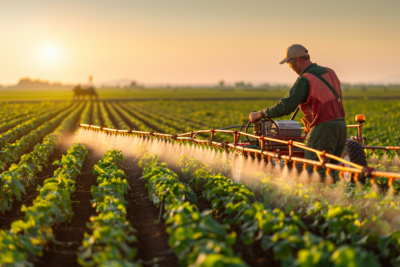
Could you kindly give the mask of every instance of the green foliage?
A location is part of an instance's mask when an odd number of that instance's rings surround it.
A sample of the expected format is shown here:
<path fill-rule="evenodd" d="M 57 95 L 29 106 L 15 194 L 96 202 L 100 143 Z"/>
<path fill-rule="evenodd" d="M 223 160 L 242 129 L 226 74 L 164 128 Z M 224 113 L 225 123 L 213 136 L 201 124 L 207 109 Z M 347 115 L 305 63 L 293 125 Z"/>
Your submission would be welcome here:
<path fill-rule="evenodd" d="M 129 119 L 131 123 L 133 123 L 136 127 L 136 129 L 138 129 L 142 131 L 146 131 L 149 132 L 153 130 L 153 129 L 150 128 L 145 124 L 141 121 L 136 118 L 137 117 L 132 116 L 132 114 L 127 111 L 127 107 L 124 102 L 118 102 L 118 104 L 116 105 L 114 105 L 115 110 L 116 110 L 120 113 L 127 119 Z"/>
<path fill-rule="evenodd" d="M 90 117 L 91 111 L 93 108 L 93 101 L 87 101 L 87 102 L 83 111 L 80 117 L 79 122 L 80 123 L 86 124 L 90 124 Z M 93 124 L 96 125 L 100 125 L 100 123 L 98 124 Z"/>
<path fill-rule="evenodd" d="M 72 210 L 70 196 L 75 190 L 75 182 L 74 180 L 79 173 L 83 162 L 88 152 L 84 146 L 79 144 L 75 144 L 68 150 L 66 158 L 70 159 L 70 162 L 75 162 L 75 165 L 69 164 L 64 164 L 56 170 L 53 177 L 45 180 L 43 186 L 38 187 L 39 194 L 33 202 L 33 205 L 29 207 L 23 205 L 21 211 L 25 213 L 25 220 L 17 220 L 12 223 L 10 231 L 0 230 L 0 265 L 5 266 L 33 266 L 27 262 L 30 253 L 41 257 L 44 244 L 54 239 L 53 233 L 51 228 L 53 224 L 57 224 L 71 220 L 74 214 Z"/>
<path fill-rule="evenodd" d="M 46 113 L 52 112 L 56 110 L 60 110 L 59 104 L 54 102 L 43 102 L 39 104 L 25 103 L 17 103 L 9 104 L 2 103 L 2 111 L 0 121 L 0 133 L 6 132 L 10 129 L 23 123 L 23 122 L 42 115 Z M 68 105 L 66 103 L 62 103 L 60 107 Z"/>
<path fill-rule="evenodd" d="M 116 125 L 113 124 L 111 120 L 105 107 L 104 101 L 100 101 L 99 104 L 99 108 L 102 119 L 103 117 L 104 125 L 102 126 L 109 128 L 117 128 Z"/>
<path fill-rule="evenodd" d="M 71 110 L 72 109 L 68 109 L 62 112 L 58 115 L 49 121 L 43 124 L 37 128 L 14 143 L 7 143 L 4 147 L 2 151 L 0 151 L 0 161 L 3 162 L 3 166 L 7 165 L 12 161 L 16 160 L 34 144 L 38 143 L 41 139 L 53 130 L 63 120 L 70 114 Z"/>
<path fill-rule="evenodd" d="M 36 144 L 32 152 L 28 154 L 22 155 L 19 163 L 11 165 L 8 171 L 3 172 L 0 176 L 0 212 L 4 213 L 5 210 L 10 210 L 13 200 L 14 195 L 19 201 L 21 198 L 21 192 L 25 193 L 24 187 L 34 183 L 34 175 L 42 171 L 42 166 L 46 166 L 47 163 L 50 156 L 53 152 L 56 145 L 59 141 L 59 138 L 64 131 L 73 125 L 77 115 L 82 111 L 82 105 L 78 105 L 79 108 L 73 112 L 70 116 L 66 117 L 64 116 L 72 110 L 67 110 L 65 115 L 60 114 L 62 121 L 58 128 L 53 132 L 45 136 L 41 144 Z M 10 153 L 18 153 L 20 152 L 14 151 Z"/>
<path fill-rule="evenodd" d="M 94 199 L 91 202 L 93 207 L 96 207 L 97 216 L 92 216 L 87 226 L 91 230 L 91 234 L 85 233 L 83 242 L 78 255 L 78 261 L 81 266 L 117 266 L 138 267 L 142 265 L 132 262 L 137 253 L 136 249 L 130 247 L 129 243 L 137 241 L 134 234 L 136 231 L 130 224 L 126 217 L 126 211 L 124 195 L 130 187 L 126 179 L 121 178 L 126 176 L 123 171 L 117 168 L 118 162 L 124 160 L 121 151 L 115 150 L 110 150 L 105 153 L 103 157 L 94 167 L 93 174 L 98 175 L 97 180 L 98 186 L 92 186 L 91 192 Z"/>
<path fill-rule="evenodd" d="M 7 143 L 11 143 L 15 141 L 24 135 L 28 133 L 36 128 L 40 125 L 53 117 L 57 114 L 62 110 L 67 108 L 63 105 L 62 108 L 51 112 L 45 112 L 47 113 L 40 115 L 42 116 L 36 116 L 30 119 L 26 120 L 25 120 L 20 124 L 0 135 L 0 147 L 3 148 L 6 144 Z"/>
<path fill-rule="evenodd" d="M 99 112 L 98 101 L 96 101 L 93 103 L 92 120 L 92 124 L 95 125 L 100 126 L 101 124 L 99 116 Z"/>
<path fill-rule="evenodd" d="M 189 101 L 179 101 L 173 100 L 133 102 L 124 103 L 122 102 L 117 103 L 128 108 L 137 116 L 158 127 L 165 133 L 178 134 L 178 133 L 217 128 L 221 128 L 227 126 L 243 124 L 248 118 L 249 113 L 254 110 L 260 110 L 274 105 L 279 100 L 242 100 L 198 101 L 193 100 Z M 400 129 L 398 123 L 400 116 L 400 112 L 395 112 L 399 107 L 399 102 L 395 100 L 354 100 L 345 98 L 343 101 L 346 113 L 346 121 L 347 125 L 356 124 L 355 117 L 358 113 L 366 115 L 366 121 L 363 125 L 363 134 L 367 139 L 368 145 L 398 145 L 400 142 Z M 265 93 L 266 97 L 270 97 L 272 92 L 278 99 L 285 95 L 285 89 L 280 92 L 273 92 L 268 90 L 256 93 L 259 98 L 261 93 Z M 216 140 L 221 140 L 233 142 L 233 135 L 218 133 L 215 135 Z M 199 90 L 205 95 L 201 95 L 202 98 L 207 98 L 216 93 L 206 90 Z M 356 129 L 352 128 L 348 130 L 348 137 L 357 135 Z M 197 99 L 199 92 L 195 95 L 185 95 L 185 98 Z M 290 119 L 290 115 L 275 119 L 282 120 Z M 147 126 L 138 126 L 140 130 L 148 131 Z M 297 114 L 296 120 L 301 122 L 301 114 Z M 383 156 L 383 151 L 376 151 L 379 157 Z M 388 152 L 390 158 L 394 157 L 394 151 Z M 373 154 L 368 150 L 368 158 Z M 247 95 L 251 92 L 242 92 Z M 143 95 L 143 91 L 140 94 L 135 96 Z M 175 97 L 177 92 L 172 93 Z M 160 92 L 157 92 L 157 99 Z M 210 137 L 209 133 L 205 136 Z M 210 117 L 206 114 L 212 114 Z"/>
<path fill-rule="evenodd" d="M 130 129 L 129 125 L 127 124 L 126 123 L 120 115 L 118 114 L 116 106 L 112 103 L 108 102 L 107 105 L 109 111 L 113 117 L 117 124 L 116 127 L 118 129 L 126 129 L 124 130 Z M 128 116 L 128 118 L 130 117 L 132 116 Z"/>
<path fill-rule="evenodd" d="M 147 153 L 140 161 L 138 165 L 143 168 L 143 173 L 149 193 L 149 197 L 157 207 L 160 206 L 165 208 L 164 217 L 169 237 L 169 244 L 174 250 L 181 266 L 248 266 L 239 258 L 234 256 L 232 246 L 235 242 L 236 236 L 235 232 L 228 234 L 225 226 L 218 224 L 212 217 L 210 211 L 204 211 L 200 213 L 196 205 L 191 203 L 197 203 L 196 195 L 188 185 L 180 182 L 177 175 L 169 169 L 166 163 L 159 164 L 156 156 Z"/>
<path fill-rule="evenodd" d="M 378 195 L 368 184 L 361 188 L 349 184 L 345 186 L 337 184 L 325 188 L 320 184 L 303 185 L 294 181 L 289 182 L 278 177 L 267 176 L 258 174 L 254 177 L 259 180 L 259 185 L 255 186 L 258 193 L 264 197 L 264 202 L 250 201 L 254 196 L 242 183 L 234 183 L 229 179 L 220 174 L 213 174 L 208 170 L 208 166 L 203 164 L 198 160 L 182 157 L 179 162 L 185 177 L 190 183 L 203 188 L 202 196 L 211 202 L 211 206 L 215 212 L 224 216 L 224 220 L 241 228 L 241 237 L 246 244 L 252 243 L 256 240 L 261 240 L 263 249 L 273 249 L 275 257 L 281 260 L 284 265 L 291 266 L 299 265 L 306 266 L 342 266 L 344 262 L 358 266 L 367 263 L 371 266 L 379 266 L 377 258 L 390 259 L 393 263 L 398 261 L 399 249 L 392 249 L 398 245 L 399 228 L 396 224 L 400 217 L 396 216 L 400 202 L 399 197 Z M 314 224 L 306 225 L 301 219 L 314 220 Z M 380 252 L 366 251 L 373 246 Z M 387 223 L 387 218 L 392 219 L 394 215 L 395 219 Z M 297 251 L 297 259 L 291 256 Z M 302 231 L 311 231 L 305 235 Z"/>

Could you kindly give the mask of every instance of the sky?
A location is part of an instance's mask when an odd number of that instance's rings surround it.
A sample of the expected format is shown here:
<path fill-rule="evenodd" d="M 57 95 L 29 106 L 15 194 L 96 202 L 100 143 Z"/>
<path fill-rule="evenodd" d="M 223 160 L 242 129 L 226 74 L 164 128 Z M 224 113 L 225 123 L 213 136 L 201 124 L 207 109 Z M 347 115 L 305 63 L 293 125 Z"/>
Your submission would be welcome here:
<path fill-rule="evenodd" d="M 308 48 L 312 62 L 334 69 L 342 83 L 360 83 L 400 81 L 400 0 L 394 0 L 304 0 L 300 1 L 284 0 L 150 0 L 56 0 L 14 1 L 0 0 L 0 84 L 6 85 L 15 84 L 22 77 L 70 83 L 86 83 L 88 75 L 92 75 L 95 83 L 99 83 L 121 79 L 131 79 L 143 84 L 215 84 L 223 79 L 227 84 L 243 81 L 255 84 L 266 83 L 292 84 L 298 76 L 285 65 L 277 64 L 283 57 L 287 46 L 298 43 Z"/>

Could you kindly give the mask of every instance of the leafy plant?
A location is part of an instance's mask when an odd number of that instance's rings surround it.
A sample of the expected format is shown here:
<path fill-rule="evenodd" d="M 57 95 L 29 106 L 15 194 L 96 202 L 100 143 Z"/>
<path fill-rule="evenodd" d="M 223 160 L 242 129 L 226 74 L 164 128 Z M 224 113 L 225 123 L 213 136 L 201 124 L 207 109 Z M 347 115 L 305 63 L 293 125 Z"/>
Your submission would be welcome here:
<path fill-rule="evenodd" d="M 160 210 L 164 207 L 164 217 L 169 237 L 169 244 L 174 250 L 181 266 L 247 266 L 239 257 L 235 257 L 233 251 L 232 246 L 235 242 L 236 236 L 235 232 L 228 234 L 225 226 L 218 224 L 212 217 L 210 211 L 204 211 L 200 213 L 196 205 L 197 201 L 196 195 L 187 184 L 179 182 L 178 176 L 168 168 L 166 163 L 159 164 L 157 157 L 147 153 L 141 160 L 138 165 L 143 168 L 143 177 L 146 181 L 150 199 Z"/>
<path fill-rule="evenodd" d="M 103 157 L 94 167 L 93 174 L 98 175 L 97 182 L 99 186 L 92 186 L 91 192 L 94 199 L 90 202 L 99 214 L 91 217 L 87 227 L 91 230 L 91 234 L 85 233 L 83 242 L 78 255 L 78 263 L 82 266 L 121 266 L 138 267 L 142 265 L 138 263 L 132 263 L 137 252 L 135 248 L 130 248 L 129 243 L 137 241 L 134 234 L 136 231 L 130 224 L 126 217 L 126 211 L 124 195 L 130 187 L 126 179 L 121 179 L 126 176 L 123 171 L 117 168 L 118 162 L 123 160 L 123 156 L 121 152 L 117 150 L 110 150 L 105 153 Z M 71 160 L 65 159 L 64 163 L 60 162 L 59 164 L 70 164 Z"/>
<path fill-rule="evenodd" d="M 82 105 L 78 105 L 79 109 L 75 110 L 69 117 L 65 118 L 57 129 L 53 132 L 45 136 L 42 143 L 35 145 L 33 151 L 28 154 L 22 155 L 19 163 L 11 165 L 8 171 L 3 172 L 0 176 L 0 210 L 3 214 L 7 210 L 11 209 L 14 195 L 19 201 L 21 198 L 21 191 L 25 194 L 25 190 L 21 189 L 27 186 L 27 185 L 34 184 L 34 175 L 42 171 L 42 166 L 46 165 L 51 154 L 53 153 L 55 145 L 58 144 L 60 135 L 67 129 L 73 125 L 77 115 L 82 111 Z"/>
<path fill-rule="evenodd" d="M 52 225 L 71 220 L 74 214 L 72 210 L 70 196 L 75 190 L 75 178 L 79 173 L 82 166 L 79 162 L 83 162 L 88 152 L 84 146 L 79 144 L 74 144 L 67 152 L 67 158 L 75 158 L 76 165 L 63 165 L 56 170 L 53 177 L 45 180 L 43 186 L 38 187 L 39 194 L 33 202 L 31 207 L 22 206 L 21 211 L 25 213 L 25 220 L 17 220 L 12 223 L 10 231 L 0 230 L 0 264 L 3 266 L 33 266 L 28 261 L 29 253 L 39 256 L 42 255 L 43 246 L 54 239 Z"/>

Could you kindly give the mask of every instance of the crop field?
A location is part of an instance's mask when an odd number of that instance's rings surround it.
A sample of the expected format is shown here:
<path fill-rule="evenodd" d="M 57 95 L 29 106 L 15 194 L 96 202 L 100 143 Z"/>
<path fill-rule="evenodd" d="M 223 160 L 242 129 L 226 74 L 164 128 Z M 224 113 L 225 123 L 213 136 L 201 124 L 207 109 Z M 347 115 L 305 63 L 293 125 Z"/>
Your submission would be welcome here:
<path fill-rule="evenodd" d="M 232 153 L 219 149 L 187 143 L 129 135 L 120 135 L 81 129 L 77 123 L 103 126 L 108 128 L 177 134 L 243 124 L 251 111 L 265 108 L 274 104 L 277 100 L 227 100 L 222 97 L 218 100 L 124 100 L 19 102 L 4 102 L 0 111 L 0 266 L 203 266 L 372 266 L 400 266 L 400 182 L 396 181 L 390 186 L 386 177 L 378 177 L 374 183 L 368 180 L 365 184 L 339 182 L 325 186 L 323 182 L 301 183 L 303 173 L 248 158 L 245 179 L 234 182 L 232 178 Z M 400 145 L 400 102 L 396 100 L 362 100 L 349 98 L 344 101 L 347 124 L 356 124 L 354 119 L 357 114 L 363 114 L 367 117 L 362 129 L 368 145 L 377 146 Z M 399 172 L 400 160 L 395 151 L 367 152 L 368 163 L 377 170 Z M 218 133 L 214 140 L 233 142 L 233 135 Z M 356 128 L 349 128 L 348 137 L 357 135 Z M 199 139 L 209 139 L 209 134 L 198 134 Z M 301 113 L 295 119 L 300 121 Z"/>
<path fill-rule="evenodd" d="M 289 89 L 289 87 L 280 87 L 260 88 L 256 87 L 242 88 L 238 87 L 192 88 L 183 87 L 179 88 L 100 88 L 96 89 L 100 99 L 125 100 L 156 100 L 161 99 L 170 100 L 179 99 L 183 100 L 188 99 L 202 100 L 229 99 L 235 100 L 246 99 L 270 99 L 279 100 Z M 0 101 L 66 101 L 72 99 L 72 87 L 71 89 L 49 90 L 18 89 L 16 90 L 0 89 Z M 350 88 L 343 87 L 343 96 L 347 99 L 357 99 L 361 100 L 370 99 L 400 99 L 400 86 L 395 85 L 389 86 L 354 86 Z"/>

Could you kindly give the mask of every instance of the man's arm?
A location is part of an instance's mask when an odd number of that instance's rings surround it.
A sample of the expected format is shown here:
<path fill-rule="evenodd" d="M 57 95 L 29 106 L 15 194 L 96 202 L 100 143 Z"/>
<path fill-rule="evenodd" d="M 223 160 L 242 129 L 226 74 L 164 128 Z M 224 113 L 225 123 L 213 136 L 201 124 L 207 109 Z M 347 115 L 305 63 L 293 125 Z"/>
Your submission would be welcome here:
<path fill-rule="evenodd" d="M 310 90 L 310 86 L 309 82 L 306 77 L 302 77 L 296 81 L 296 82 L 284 98 L 280 99 L 280 101 L 274 105 L 268 108 L 261 110 L 261 113 L 263 117 L 277 118 L 282 116 L 291 114 L 298 107 L 300 103 L 306 102 L 309 95 Z"/>

